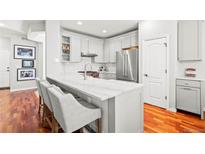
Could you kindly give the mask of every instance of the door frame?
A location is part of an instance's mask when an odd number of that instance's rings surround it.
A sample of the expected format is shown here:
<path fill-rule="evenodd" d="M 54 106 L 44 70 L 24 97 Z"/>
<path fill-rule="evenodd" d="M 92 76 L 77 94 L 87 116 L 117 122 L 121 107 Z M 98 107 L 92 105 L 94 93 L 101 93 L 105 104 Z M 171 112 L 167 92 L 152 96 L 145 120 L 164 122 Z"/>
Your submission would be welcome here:
<path fill-rule="evenodd" d="M 11 64 L 12 56 L 11 58 L 12 54 L 11 55 L 12 52 L 11 39 L 10 37 L 2 35 L 0 35 L 0 38 L 7 39 L 9 42 L 9 86 L 8 87 L 4 87 L 0 88 L 0 90 L 6 89 L 10 89 L 11 85 Z"/>
<path fill-rule="evenodd" d="M 142 40 L 142 67 L 141 66 L 142 70 L 141 78 L 142 80 L 142 84 L 144 84 L 144 78 L 143 74 L 145 74 L 144 65 L 144 59 L 145 61 L 144 52 L 144 45 L 146 41 L 150 41 L 152 40 L 165 38 L 166 40 L 167 45 L 166 56 L 166 63 L 167 75 L 165 83 L 166 85 L 166 94 L 167 98 L 166 105 L 165 105 L 167 110 L 169 109 L 170 103 L 169 99 L 170 97 L 169 93 L 170 81 L 169 83 L 170 77 L 169 78 L 170 74 L 170 64 L 169 66 L 170 62 L 170 38 L 169 34 L 165 34 L 163 35 L 154 35 L 150 37 L 146 38 Z"/>

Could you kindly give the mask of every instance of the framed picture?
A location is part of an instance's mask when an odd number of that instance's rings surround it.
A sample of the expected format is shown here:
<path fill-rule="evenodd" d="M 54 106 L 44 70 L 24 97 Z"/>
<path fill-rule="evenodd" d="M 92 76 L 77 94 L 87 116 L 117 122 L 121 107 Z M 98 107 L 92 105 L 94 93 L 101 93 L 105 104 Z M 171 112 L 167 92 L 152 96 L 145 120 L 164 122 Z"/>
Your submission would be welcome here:
<path fill-rule="evenodd" d="M 34 60 L 22 60 L 22 67 L 25 68 L 30 68 L 34 67 Z"/>
<path fill-rule="evenodd" d="M 36 57 L 36 47 L 30 46 L 15 45 L 14 46 L 14 59 L 35 59 Z"/>
<path fill-rule="evenodd" d="M 18 69 L 17 70 L 17 81 L 24 81 L 31 80 L 35 80 L 36 76 L 36 69 L 34 68 L 20 68 Z"/>

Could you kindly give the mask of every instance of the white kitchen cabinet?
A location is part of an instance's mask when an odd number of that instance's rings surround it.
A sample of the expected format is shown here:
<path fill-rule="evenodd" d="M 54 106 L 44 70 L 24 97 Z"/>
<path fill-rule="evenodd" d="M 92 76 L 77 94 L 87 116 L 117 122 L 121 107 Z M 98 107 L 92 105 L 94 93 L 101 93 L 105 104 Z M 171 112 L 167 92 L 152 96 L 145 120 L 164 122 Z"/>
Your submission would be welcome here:
<path fill-rule="evenodd" d="M 81 39 L 78 37 L 71 36 L 71 44 L 70 57 L 70 61 L 73 62 L 80 62 L 81 60 Z"/>
<path fill-rule="evenodd" d="M 178 60 L 181 61 L 186 61 L 201 60 L 201 52 L 199 47 L 200 45 L 200 21 L 193 21 L 189 20 L 191 21 L 179 21 L 178 24 Z"/>
<path fill-rule="evenodd" d="M 177 109 L 179 109 L 187 111 L 198 114 L 201 114 L 201 83 L 200 81 L 184 80 L 177 80 L 176 83 L 177 84 L 176 93 Z"/>
<path fill-rule="evenodd" d="M 122 37 L 121 41 L 122 45 L 121 44 L 122 48 L 127 48 L 131 47 L 131 36 L 130 35 Z"/>
<path fill-rule="evenodd" d="M 183 110 L 198 114 L 200 114 L 200 89 L 198 88 L 189 87 L 177 86 L 177 108 Z"/>
<path fill-rule="evenodd" d="M 100 78 L 105 79 L 116 79 L 116 74 L 115 73 L 111 73 L 107 72 L 109 73 L 105 72 L 100 72 L 99 75 Z"/>
<path fill-rule="evenodd" d="M 95 62 L 104 62 L 104 58 L 103 47 L 103 40 L 97 40 L 95 41 L 96 47 L 94 54 L 95 53 L 99 56 L 95 57 Z"/>
<path fill-rule="evenodd" d="M 97 39 L 90 39 L 89 42 L 89 53 L 94 53 L 98 55 L 98 56 L 95 57 L 95 62 L 104 62 L 103 51 L 103 40 Z"/>
<path fill-rule="evenodd" d="M 110 61 L 110 41 L 108 40 L 104 40 L 104 61 L 105 63 L 109 63 Z"/>
<path fill-rule="evenodd" d="M 89 39 L 87 38 L 82 38 L 81 41 L 81 52 L 85 53 L 85 54 L 89 53 Z"/>
<path fill-rule="evenodd" d="M 137 34 L 135 33 L 133 34 L 131 34 L 131 48 L 133 46 L 137 46 L 138 38 Z"/>
<path fill-rule="evenodd" d="M 115 40 L 110 40 L 109 46 L 110 46 L 109 52 L 110 50 L 109 58 L 109 62 L 113 63 L 116 62 L 116 53 L 117 51 L 121 51 L 122 50 L 121 43 L 120 39 L 113 39 Z"/>

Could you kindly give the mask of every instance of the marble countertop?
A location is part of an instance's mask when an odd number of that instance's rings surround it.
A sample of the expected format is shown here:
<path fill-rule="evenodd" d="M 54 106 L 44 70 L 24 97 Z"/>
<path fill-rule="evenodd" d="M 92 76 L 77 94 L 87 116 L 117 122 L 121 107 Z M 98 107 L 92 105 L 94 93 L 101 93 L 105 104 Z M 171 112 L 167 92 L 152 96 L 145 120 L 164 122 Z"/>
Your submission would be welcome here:
<path fill-rule="evenodd" d="M 81 92 L 89 96 L 94 97 L 102 101 L 115 97 L 124 93 L 126 93 L 133 90 L 138 90 L 142 88 L 143 87 L 142 84 L 135 83 L 131 82 L 115 80 L 95 79 L 97 78 L 88 77 L 88 75 L 86 80 L 84 80 L 83 76 L 78 75 L 76 74 L 77 75 L 61 76 L 49 76 L 47 77 L 61 84 L 65 85 Z"/>
<path fill-rule="evenodd" d="M 99 71 L 100 74 L 116 74 L 116 72 L 104 71 Z"/>
<path fill-rule="evenodd" d="M 201 81 L 205 81 L 205 78 L 191 77 L 184 77 L 186 76 L 180 77 L 181 76 L 175 78 L 177 79 L 188 80 Z"/>

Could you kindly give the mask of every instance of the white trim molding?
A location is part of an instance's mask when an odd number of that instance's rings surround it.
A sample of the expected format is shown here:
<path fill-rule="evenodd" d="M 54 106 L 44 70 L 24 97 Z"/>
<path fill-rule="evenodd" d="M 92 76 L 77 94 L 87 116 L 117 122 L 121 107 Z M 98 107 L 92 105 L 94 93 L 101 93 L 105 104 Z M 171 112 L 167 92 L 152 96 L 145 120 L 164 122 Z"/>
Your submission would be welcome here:
<path fill-rule="evenodd" d="M 175 108 L 167 108 L 167 110 L 173 112 L 177 112 L 177 109 Z"/>
<path fill-rule="evenodd" d="M 30 87 L 28 88 L 15 89 L 10 89 L 10 92 L 22 91 L 29 90 L 34 90 L 38 88 L 36 87 Z"/>

